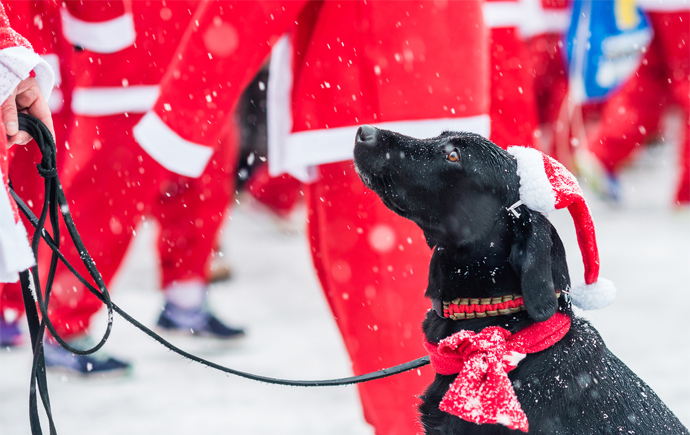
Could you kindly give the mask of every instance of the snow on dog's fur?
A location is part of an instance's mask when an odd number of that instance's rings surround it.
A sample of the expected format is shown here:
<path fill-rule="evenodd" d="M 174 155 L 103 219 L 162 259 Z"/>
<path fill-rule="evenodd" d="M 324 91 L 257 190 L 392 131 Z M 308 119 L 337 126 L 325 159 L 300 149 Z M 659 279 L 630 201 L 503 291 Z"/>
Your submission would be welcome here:
<path fill-rule="evenodd" d="M 514 157 L 481 136 L 460 132 L 446 132 L 435 138 L 417 139 L 364 125 L 358 132 L 354 152 L 356 168 L 364 184 L 378 194 L 386 206 L 398 214 L 413 221 L 422 229 L 433 252 L 426 296 L 435 301 L 451 301 L 457 298 L 486 298 L 512 294 L 522 294 L 526 310 L 512 314 L 454 321 L 430 310 L 422 324 L 426 339 L 434 344 L 462 330 L 478 332 L 492 326 L 499 326 L 513 333 L 535 323 L 550 319 L 557 311 L 572 318 L 570 330 L 559 342 L 543 351 L 527 355 L 508 375 L 521 406 L 528 419 L 530 434 L 562 434 L 579 435 L 602 434 L 689 434 L 687 430 L 648 386 L 608 350 L 598 332 L 586 321 L 574 315 L 566 297 L 556 297 L 556 291 L 571 288 L 564 248 L 555 229 L 544 215 L 521 205 L 518 218 L 506 209 L 519 200 L 519 180 Z M 498 424 L 475 424 L 440 410 L 438 405 L 457 375 L 438 375 L 422 396 L 421 420 L 427 434 L 501 434 L 522 433 Z"/>

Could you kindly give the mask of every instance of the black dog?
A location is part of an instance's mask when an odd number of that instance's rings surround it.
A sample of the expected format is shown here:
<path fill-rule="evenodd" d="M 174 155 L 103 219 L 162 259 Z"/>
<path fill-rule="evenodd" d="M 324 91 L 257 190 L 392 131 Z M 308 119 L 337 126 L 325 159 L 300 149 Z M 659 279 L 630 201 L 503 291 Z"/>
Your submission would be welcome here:
<path fill-rule="evenodd" d="M 526 311 L 462 320 L 452 320 L 439 314 L 439 310 L 429 311 L 422 325 L 427 341 L 435 343 L 462 330 L 477 332 L 491 326 L 499 326 L 513 332 L 548 319 L 558 311 L 571 317 L 571 329 L 559 342 L 543 351 L 528 355 L 508 374 L 521 406 L 528 419 L 530 434 L 561 434 L 580 435 L 603 434 L 689 434 L 687 430 L 648 386 L 608 350 L 596 330 L 586 321 L 573 315 L 568 297 L 557 297 L 557 290 L 568 290 L 570 286 L 564 247 L 555 229 L 545 216 L 524 206 L 519 207 L 519 218 L 506 209 L 519 200 L 519 183 L 515 159 L 508 153 L 481 136 L 469 133 L 446 132 L 435 138 L 421 140 L 364 125 L 357 133 L 354 155 L 357 170 L 364 184 L 378 194 L 387 207 L 421 227 L 433 252 L 426 295 L 436 304 L 460 298 L 489 298 L 513 294 L 522 295 Z M 440 410 L 439 404 L 456 375 L 438 375 L 422 397 L 421 420 L 427 434 L 514 434 L 523 433 L 497 424 L 475 424 Z"/>

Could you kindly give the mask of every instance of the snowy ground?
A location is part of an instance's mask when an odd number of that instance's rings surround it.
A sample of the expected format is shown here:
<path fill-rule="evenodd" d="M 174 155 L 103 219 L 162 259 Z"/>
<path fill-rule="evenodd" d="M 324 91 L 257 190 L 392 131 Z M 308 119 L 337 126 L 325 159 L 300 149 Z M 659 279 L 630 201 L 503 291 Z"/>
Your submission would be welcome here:
<path fill-rule="evenodd" d="M 135 370 L 126 378 L 85 380 L 71 375 L 51 374 L 49 380 L 52 405 L 59 433 L 75 435 L 156 434 L 371 434 L 372 430 L 363 420 L 355 387 L 309 389 L 266 385 L 226 375 L 189 362 L 163 348 L 116 316 L 114 330 L 105 350 L 134 362 Z M 597 226 L 602 268 L 601 275 L 615 281 L 620 293 L 615 305 L 589 315 L 611 349 L 655 390 L 686 425 L 690 427 L 690 379 L 687 369 L 690 358 L 690 328 L 685 318 L 690 284 L 690 210 L 675 210 L 671 206 L 674 173 L 675 148 L 666 146 L 646 154 L 623 178 L 625 205 L 614 208 L 592 199 L 590 203 Z M 248 337 L 236 346 L 219 348 L 212 342 L 178 338 L 174 342 L 194 353 L 233 368 L 271 376 L 298 379 L 318 379 L 351 375 L 348 357 L 314 275 L 304 235 L 281 235 L 269 221 L 239 210 L 225 232 L 225 244 L 236 273 L 233 281 L 212 287 L 211 300 L 221 317 L 248 328 Z M 163 301 L 157 283 L 156 259 L 152 247 L 155 227 L 143 227 L 113 288 L 114 301 L 144 323 L 153 325 Z M 28 411 L 29 348 L 0 352 L 0 435 L 29 434 Z M 583 279 L 582 266 L 571 219 L 566 211 L 551 215 L 565 242 L 574 283 Z M 104 319 L 100 318 L 94 330 L 101 331 Z"/>

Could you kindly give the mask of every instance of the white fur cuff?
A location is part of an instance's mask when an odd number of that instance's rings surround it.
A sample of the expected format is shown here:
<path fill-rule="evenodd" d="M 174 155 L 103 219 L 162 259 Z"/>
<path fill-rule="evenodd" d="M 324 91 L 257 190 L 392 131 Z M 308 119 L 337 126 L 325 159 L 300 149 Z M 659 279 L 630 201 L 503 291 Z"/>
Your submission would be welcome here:
<path fill-rule="evenodd" d="M 31 50 L 22 46 L 11 47 L 0 50 L 0 102 L 4 102 L 9 97 L 20 82 L 29 77 L 32 70 L 34 71 L 42 94 L 47 101 L 50 96 L 55 78 L 54 72 L 47 62 Z"/>

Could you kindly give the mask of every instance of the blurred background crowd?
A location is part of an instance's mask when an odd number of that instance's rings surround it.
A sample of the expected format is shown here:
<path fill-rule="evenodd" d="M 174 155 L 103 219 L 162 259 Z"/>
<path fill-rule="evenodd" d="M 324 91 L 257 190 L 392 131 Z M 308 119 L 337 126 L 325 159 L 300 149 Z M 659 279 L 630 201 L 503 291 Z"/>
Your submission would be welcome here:
<path fill-rule="evenodd" d="M 356 127 L 368 123 L 419 137 L 432 137 L 446 130 L 472 131 L 488 137 L 502 149 L 515 144 L 537 148 L 559 160 L 613 208 L 626 202 L 621 174 L 646 148 L 664 143 L 668 122 L 677 126 L 673 193 L 668 208 L 687 208 L 690 203 L 690 4 L 687 0 L 346 1 L 8 1 L 2 1 L 11 25 L 53 69 L 54 85 L 48 99 L 57 141 L 59 173 L 76 225 L 106 284 L 111 285 L 142 222 L 155 219 L 161 302 L 155 325 L 163 332 L 225 343 L 253 339 L 235 319 L 218 316 L 208 297 L 211 284 L 234 279 L 222 232 L 236 204 L 252 204 L 255 213 L 268 214 L 283 231 L 306 231 L 314 268 L 357 375 L 410 360 L 424 353 L 418 325 L 430 305 L 423 295 L 430 252 L 421 231 L 390 211 L 360 183 L 351 160 Z M 413 372 L 358 387 L 364 415 L 378 434 L 418 433 L 414 404 L 433 374 Z M 65 267 L 59 266 L 48 312 L 58 334 L 74 347 L 89 347 L 91 319 L 103 305 Z M 48 337 L 45 344 L 46 367 L 87 376 L 130 373 L 136 368 L 114 348 L 91 355 L 73 355 Z M 43 181 L 36 175 L 37 147 L 15 145 L 7 150 L 8 172 L 16 191 L 37 215 L 43 203 Z M 27 346 L 21 286 L 10 282 L 0 285 L 0 347 Z M 62 252 L 75 265 L 81 254 L 67 242 Z M 39 250 L 38 268 L 45 275 L 51 254 Z M 250 310 L 261 311 L 259 299 Z"/>

